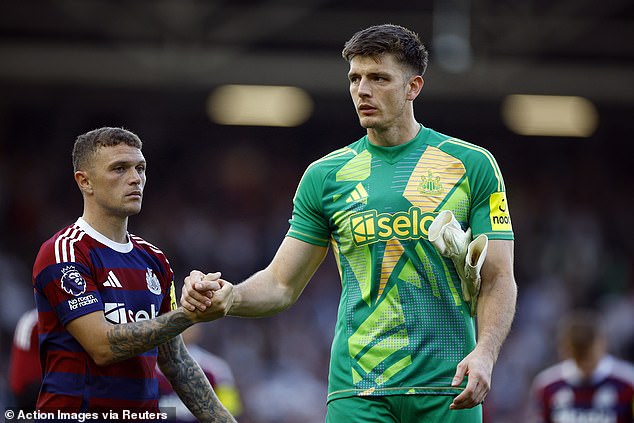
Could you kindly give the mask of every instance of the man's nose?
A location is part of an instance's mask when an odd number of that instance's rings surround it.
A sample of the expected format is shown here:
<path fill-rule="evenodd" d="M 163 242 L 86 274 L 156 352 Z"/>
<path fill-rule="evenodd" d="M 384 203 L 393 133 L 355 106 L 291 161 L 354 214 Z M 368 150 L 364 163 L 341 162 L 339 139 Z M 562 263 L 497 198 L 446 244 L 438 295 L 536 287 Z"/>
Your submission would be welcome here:
<path fill-rule="evenodd" d="M 142 181 L 142 177 L 141 176 L 136 169 L 132 168 L 130 172 L 130 183 L 139 185 Z"/>
<path fill-rule="evenodd" d="M 362 77 L 359 82 L 358 91 L 358 95 L 361 96 L 371 96 L 371 88 L 368 79 L 364 77 Z"/>

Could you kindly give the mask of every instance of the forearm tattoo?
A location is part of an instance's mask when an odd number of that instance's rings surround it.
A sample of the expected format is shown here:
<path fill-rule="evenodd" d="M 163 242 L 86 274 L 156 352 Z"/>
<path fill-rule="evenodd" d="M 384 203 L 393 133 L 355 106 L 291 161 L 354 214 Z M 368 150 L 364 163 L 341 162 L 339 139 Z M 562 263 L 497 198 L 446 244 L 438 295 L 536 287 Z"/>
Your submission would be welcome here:
<path fill-rule="evenodd" d="M 162 315 L 154 319 L 140 321 L 124 324 L 114 325 L 107 331 L 107 338 L 110 344 L 110 348 L 113 355 L 113 361 L 120 361 L 138 355 L 164 343 L 178 335 L 185 329 L 193 324 L 181 309 L 176 310 Z"/>
<path fill-rule="evenodd" d="M 194 359 L 190 356 L 185 347 L 180 336 L 167 342 L 159 347 L 158 363 L 160 368 L 171 383 L 175 391 L 183 402 L 197 419 L 201 422 L 231 422 L 235 423 L 234 419 L 218 399 L 213 390 L 208 379 Z"/>
<path fill-rule="evenodd" d="M 152 319 L 124 324 L 114 325 L 108 330 L 107 335 L 114 362 L 130 358 L 158 346 L 158 364 L 183 402 L 197 418 L 201 422 L 217 423 L 236 422 L 231 415 L 220 402 L 211 387 L 207 378 L 198 365 L 191 357 L 184 346 L 180 333 L 193 324 L 181 308 Z"/>

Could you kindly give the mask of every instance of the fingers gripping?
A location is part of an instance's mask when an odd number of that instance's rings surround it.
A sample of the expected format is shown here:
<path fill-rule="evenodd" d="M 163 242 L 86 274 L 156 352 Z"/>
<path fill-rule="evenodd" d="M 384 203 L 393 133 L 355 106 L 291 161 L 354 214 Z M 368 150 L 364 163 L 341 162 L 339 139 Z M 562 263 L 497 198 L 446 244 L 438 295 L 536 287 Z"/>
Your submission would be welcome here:
<path fill-rule="evenodd" d="M 204 274 L 198 270 L 194 270 L 185 278 L 180 302 L 183 307 L 190 311 L 198 310 L 203 311 L 211 304 L 210 300 L 213 296 L 213 291 L 220 289 L 220 285 L 218 281 L 221 275 L 220 272 Z"/>

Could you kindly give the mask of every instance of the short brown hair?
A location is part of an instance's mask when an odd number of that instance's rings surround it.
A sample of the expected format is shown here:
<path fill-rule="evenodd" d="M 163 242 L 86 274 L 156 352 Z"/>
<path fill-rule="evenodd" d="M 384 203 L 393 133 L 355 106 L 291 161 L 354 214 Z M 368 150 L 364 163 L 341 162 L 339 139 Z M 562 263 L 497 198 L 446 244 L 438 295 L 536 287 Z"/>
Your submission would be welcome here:
<path fill-rule="evenodd" d="M 579 309 L 573 311 L 568 314 L 560 321 L 558 329 L 558 335 L 560 344 L 566 346 L 574 356 L 585 356 L 589 353 L 593 346 L 605 336 L 600 315 L 596 311 L 589 309 Z"/>
<path fill-rule="evenodd" d="M 89 161 L 100 147 L 109 146 L 115 146 L 122 143 L 140 149 L 142 148 L 142 143 L 139 137 L 130 131 L 122 128 L 106 127 L 95 129 L 78 136 L 74 144 L 72 154 L 72 158 L 74 171 L 85 169 Z"/>
<path fill-rule="evenodd" d="M 410 68 L 415 75 L 423 75 L 426 70 L 428 62 L 428 51 L 415 32 L 401 26 L 390 24 L 383 24 L 370 27 L 355 33 L 350 40 L 345 43 L 342 53 L 343 58 L 349 62 L 354 57 L 358 55 L 365 56 L 380 56 L 384 54 L 392 54 L 397 60 Z"/>

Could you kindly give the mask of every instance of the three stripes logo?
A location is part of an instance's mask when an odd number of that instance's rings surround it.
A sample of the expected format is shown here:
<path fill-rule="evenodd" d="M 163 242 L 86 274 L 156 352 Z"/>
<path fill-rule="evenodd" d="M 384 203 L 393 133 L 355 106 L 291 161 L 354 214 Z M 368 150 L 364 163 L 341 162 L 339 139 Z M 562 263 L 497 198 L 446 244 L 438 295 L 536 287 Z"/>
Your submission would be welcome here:
<path fill-rule="evenodd" d="M 368 200 L 368 194 L 367 192 L 361 183 L 359 183 L 347 198 L 346 201 L 348 203 L 360 203 L 366 205 Z"/>
<path fill-rule="evenodd" d="M 120 282 L 116 276 L 113 272 L 114 271 L 110 271 L 108 275 L 107 279 L 103 284 L 104 287 L 118 288 L 122 288 L 122 286 Z"/>

